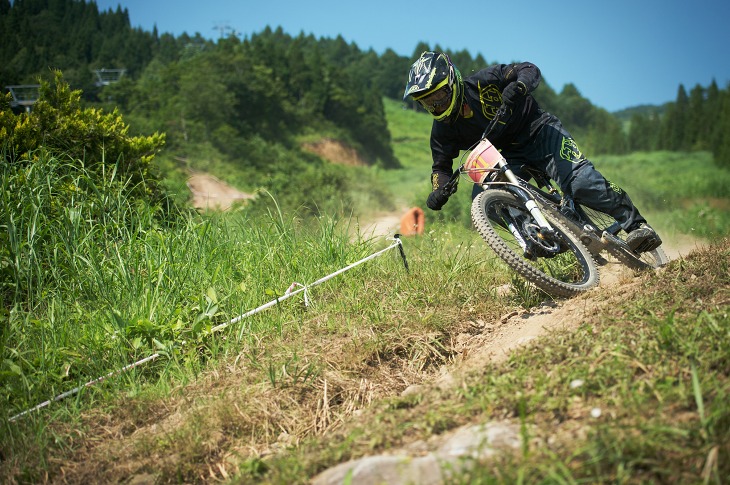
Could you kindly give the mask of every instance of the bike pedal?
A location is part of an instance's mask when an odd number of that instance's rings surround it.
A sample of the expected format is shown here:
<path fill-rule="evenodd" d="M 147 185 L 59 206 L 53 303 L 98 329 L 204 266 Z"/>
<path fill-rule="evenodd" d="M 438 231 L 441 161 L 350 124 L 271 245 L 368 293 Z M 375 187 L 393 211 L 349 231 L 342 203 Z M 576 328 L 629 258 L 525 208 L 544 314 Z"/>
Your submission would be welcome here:
<path fill-rule="evenodd" d="M 607 244 L 609 243 L 612 244 L 617 245 L 629 251 L 631 251 L 628 245 L 624 241 L 608 232 L 604 231 L 601 237 L 601 241 Z"/>
<path fill-rule="evenodd" d="M 584 245 L 591 253 L 596 254 L 600 252 L 602 248 L 603 244 L 602 242 L 593 232 L 589 232 L 587 228 L 592 226 L 586 226 L 586 232 L 582 233 L 579 237 L 581 241 Z"/>

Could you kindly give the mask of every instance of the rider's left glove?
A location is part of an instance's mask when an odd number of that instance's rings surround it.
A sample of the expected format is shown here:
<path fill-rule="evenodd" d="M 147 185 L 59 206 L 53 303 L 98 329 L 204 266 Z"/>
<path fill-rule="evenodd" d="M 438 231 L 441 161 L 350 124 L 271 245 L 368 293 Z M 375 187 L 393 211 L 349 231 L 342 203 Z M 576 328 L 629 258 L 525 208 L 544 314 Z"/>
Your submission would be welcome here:
<path fill-rule="evenodd" d="M 437 189 L 430 193 L 427 199 L 427 205 L 429 209 L 436 211 L 440 210 L 445 205 L 448 200 L 450 196 L 444 189 Z"/>

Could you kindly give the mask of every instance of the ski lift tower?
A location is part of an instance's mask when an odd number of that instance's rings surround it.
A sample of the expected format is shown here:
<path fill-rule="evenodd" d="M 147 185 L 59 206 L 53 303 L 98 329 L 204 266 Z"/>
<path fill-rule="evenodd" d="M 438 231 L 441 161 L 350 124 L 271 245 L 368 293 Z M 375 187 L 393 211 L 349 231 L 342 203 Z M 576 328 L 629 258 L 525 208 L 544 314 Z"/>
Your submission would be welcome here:
<path fill-rule="evenodd" d="M 24 107 L 26 112 L 30 113 L 32 105 L 36 103 L 39 97 L 39 91 L 40 85 L 10 85 L 5 87 L 11 94 L 13 99 L 11 102 L 11 107 L 17 108 L 18 107 Z"/>
<path fill-rule="evenodd" d="M 126 71 L 126 69 L 107 69 L 104 68 L 95 70 L 96 75 L 97 79 L 96 85 L 100 87 L 103 86 L 107 86 L 115 83 L 119 81 Z"/>

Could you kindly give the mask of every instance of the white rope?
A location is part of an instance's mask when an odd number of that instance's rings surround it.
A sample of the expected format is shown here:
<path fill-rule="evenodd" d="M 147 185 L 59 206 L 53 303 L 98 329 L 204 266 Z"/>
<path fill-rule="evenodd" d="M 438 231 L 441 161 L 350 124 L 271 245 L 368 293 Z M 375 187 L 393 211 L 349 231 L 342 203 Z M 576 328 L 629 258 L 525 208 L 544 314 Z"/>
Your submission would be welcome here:
<path fill-rule="evenodd" d="M 402 241 L 397 237 L 386 239 L 395 241 L 390 246 L 371 255 L 365 258 L 322 278 L 307 286 L 301 284 L 296 282 L 292 283 L 283 295 L 259 307 L 233 319 L 228 322 L 212 328 L 210 332 L 217 332 L 231 325 L 271 307 L 301 292 L 304 292 L 305 305 L 309 306 L 307 291 L 308 287 L 313 287 L 323 283 L 363 263 L 373 259 L 398 246 L 402 246 Z M 37 405 L 10 418 L 9 421 L 12 422 L 23 416 L 47 406 L 54 402 L 64 399 L 77 393 L 84 388 L 89 387 L 115 375 L 120 374 L 140 365 L 156 359 L 160 356 L 159 352 L 128 365 L 118 370 L 97 378 L 69 391 L 60 394 L 55 397 Z M 294 291 L 295 286 L 302 287 Z"/>
<path fill-rule="evenodd" d="M 69 391 L 63 393 L 32 408 L 22 412 L 10 418 L 9 421 L 11 422 L 29 413 L 40 409 L 47 406 L 53 402 L 59 401 L 75 394 L 84 388 L 89 387 L 117 374 L 125 372 L 139 365 L 155 359 L 160 356 L 159 352 L 128 365 L 121 369 L 111 372 L 106 375 L 90 381 L 83 385 Z"/>
<path fill-rule="evenodd" d="M 285 294 L 261 306 L 218 326 L 212 328 L 210 332 L 217 332 L 231 325 L 271 307 L 301 292 L 305 292 L 305 304 L 309 303 L 306 293 L 307 289 L 323 283 L 363 263 L 375 258 L 392 249 L 402 244 L 401 240 L 396 237 L 387 239 L 396 241 L 388 247 L 373 254 L 361 260 L 351 264 L 306 286 L 294 282 L 285 293 Z M 290 291 L 297 285 L 302 287 L 294 291 Z"/>

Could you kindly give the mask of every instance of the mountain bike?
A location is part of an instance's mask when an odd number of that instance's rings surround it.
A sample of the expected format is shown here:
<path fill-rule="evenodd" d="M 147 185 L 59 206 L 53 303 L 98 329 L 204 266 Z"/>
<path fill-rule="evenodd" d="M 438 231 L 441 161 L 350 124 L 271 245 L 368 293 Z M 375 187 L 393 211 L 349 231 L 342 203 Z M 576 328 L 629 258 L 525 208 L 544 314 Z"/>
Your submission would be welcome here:
<path fill-rule="evenodd" d="M 472 201 L 471 210 L 472 222 L 483 239 L 505 263 L 526 280 L 551 295 L 570 297 L 597 286 L 599 282 L 598 265 L 605 265 L 611 257 L 635 271 L 661 267 L 669 261 L 661 247 L 648 252 L 634 253 L 624 241 L 627 234 L 612 216 L 575 202 L 571 197 L 561 192 L 556 184 L 546 173 L 527 166 L 513 168 L 486 136 L 506 109 L 503 105 L 487 128 L 481 141 L 472 148 L 466 160 L 454 173 L 444 188 L 451 196 L 456 190 L 460 179 L 465 178 L 483 189 Z"/>

